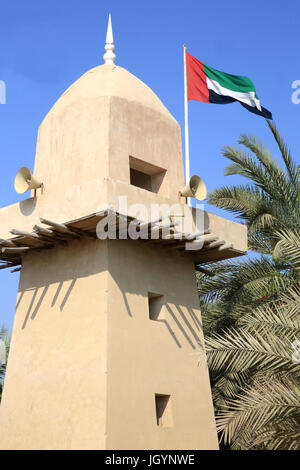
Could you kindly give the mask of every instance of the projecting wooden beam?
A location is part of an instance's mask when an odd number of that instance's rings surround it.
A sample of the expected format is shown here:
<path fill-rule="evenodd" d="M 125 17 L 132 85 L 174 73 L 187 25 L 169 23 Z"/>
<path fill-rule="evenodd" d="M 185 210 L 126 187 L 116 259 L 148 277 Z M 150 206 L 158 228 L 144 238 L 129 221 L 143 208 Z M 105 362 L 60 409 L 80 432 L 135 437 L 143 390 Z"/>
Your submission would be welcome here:
<path fill-rule="evenodd" d="M 173 232 L 175 233 L 169 234 L 167 235 L 162 238 L 162 240 L 169 240 L 180 241 L 185 242 L 191 234 L 189 233 L 177 232 Z"/>
<path fill-rule="evenodd" d="M 203 231 L 198 231 L 190 234 L 188 238 L 187 236 L 187 241 L 189 241 L 190 242 L 194 240 L 200 236 L 211 234 L 211 231 L 209 230 L 201 230 Z"/>
<path fill-rule="evenodd" d="M 139 224 L 138 226 L 140 230 L 140 231 L 144 229 L 146 227 L 150 228 L 153 225 L 162 221 L 163 219 L 162 215 L 161 217 L 158 218 L 148 222 L 144 222 Z"/>
<path fill-rule="evenodd" d="M 111 209 L 109 208 L 105 209 L 104 209 L 94 214 L 95 216 L 100 217 L 104 217 L 108 215 L 108 212 L 111 212 Z"/>
<path fill-rule="evenodd" d="M 21 263 L 17 262 L 13 263 L 14 262 L 8 263 L 10 262 L 4 264 L 0 264 L 0 270 L 8 268 L 11 268 L 15 266 L 17 266 Z"/>
<path fill-rule="evenodd" d="M 177 222 L 173 222 L 165 223 L 161 225 L 156 225 L 155 227 L 151 228 L 151 234 L 153 234 L 157 232 L 162 231 L 165 229 L 171 228 L 179 225 L 180 223 L 178 220 Z"/>
<path fill-rule="evenodd" d="M 177 244 L 171 243 L 167 246 L 170 248 L 178 249 L 183 250 L 186 248 L 181 245 L 186 242 L 190 243 L 197 239 L 197 237 L 207 235 L 208 235 L 212 232 L 209 230 L 205 230 L 203 231 L 199 231 L 192 233 L 182 233 L 180 234 L 182 238 L 182 239 L 176 237 L 176 233 L 169 235 L 163 239 L 168 239 L 175 242 L 177 241 Z"/>
<path fill-rule="evenodd" d="M 69 224 L 68 225 L 54 222 L 43 218 L 41 218 L 40 221 L 45 224 L 50 226 L 55 230 L 56 230 L 61 233 L 72 236 L 74 238 L 79 238 L 82 236 L 86 236 L 91 238 L 95 238 L 96 234 L 80 229 Z"/>
<path fill-rule="evenodd" d="M 21 267 L 19 267 L 17 268 L 13 269 L 9 272 L 13 273 L 21 271 Z"/>
<path fill-rule="evenodd" d="M 36 233 L 32 233 L 20 230 L 14 229 L 10 232 L 14 235 L 25 237 L 28 239 L 33 240 L 34 242 L 38 241 L 37 242 L 42 244 L 42 246 L 50 246 L 54 244 L 53 241 L 49 243 L 49 242 L 40 237 L 40 235 Z M 21 239 L 20 242 L 21 244 Z"/>
<path fill-rule="evenodd" d="M 208 234 L 205 234 L 201 236 L 192 241 L 187 241 L 189 244 L 189 249 L 185 251 L 196 251 L 201 250 L 204 246 L 205 244 L 219 240 L 217 236 Z M 185 250 L 186 248 L 185 246 L 177 248 L 180 250 Z"/>
<path fill-rule="evenodd" d="M 206 234 L 208 235 L 204 235 L 198 238 L 193 242 L 191 242 L 196 244 L 199 240 L 199 242 L 201 241 L 205 243 L 203 244 L 207 244 L 218 240 L 220 239 L 215 235 L 211 234 Z"/>
<path fill-rule="evenodd" d="M 231 243 L 227 243 L 222 246 L 218 248 L 219 253 L 221 251 L 222 251 L 226 250 L 231 249 L 233 248 L 233 244 Z"/>
<path fill-rule="evenodd" d="M 9 246 L 13 247 L 16 246 L 15 243 L 10 240 L 7 240 L 0 238 L 0 245 L 3 246 Z"/>
<path fill-rule="evenodd" d="M 29 250 L 33 248 L 31 247 L 16 247 L 12 248 L 8 247 L 3 247 L 1 250 L 2 253 L 7 254 L 20 254 L 25 253 Z"/>
<path fill-rule="evenodd" d="M 92 238 L 97 238 L 96 231 L 93 233 L 80 229 L 71 225 L 67 225 L 66 227 L 70 230 L 76 234 L 77 234 L 81 236 L 86 236 Z"/>
<path fill-rule="evenodd" d="M 58 223 L 42 218 L 40 218 L 41 223 L 53 227 L 51 228 L 57 231 L 70 236 L 73 238 L 80 238 L 80 237 L 69 229 L 66 225 Z"/>
<path fill-rule="evenodd" d="M 52 231 L 51 229 L 47 229 L 47 228 L 36 225 L 33 228 L 36 232 L 41 233 L 54 238 L 57 234 Z"/>
<path fill-rule="evenodd" d="M 43 237 L 48 239 L 50 241 L 57 240 L 55 241 L 64 242 L 70 240 L 71 238 L 66 234 L 55 232 L 50 229 L 49 229 L 35 225 L 33 228 L 37 233 L 42 235 Z"/>
<path fill-rule="evenodd" d="M 207 244 L 204 245 L 202 250 L 201 250 L 203 253 L 204 254 L 212 252 L 215 247 L 215 249 L 216 252 L 218 252 L 233 248 L 233 244 L 229 243 L 228 243 L 223 240 L 224 241 L 216 241 L 207 245 Z"/>
<path fill-rule="evenodd" d="M 22 236 L 26 236 L 24 237 L 39 239 L 39 236 L 37 234 L 24 231 L 15 229 L 13 229 L 9 232 L 12 233 L 13 235 Z"/>
<path fill-rule="evenodd" d="M 222 240 L 218 240 L 214 241 L 205 246 L 205 249 L 210 249 L 217 248 L 221 246 L 225 245 L 226 241 Z"/>

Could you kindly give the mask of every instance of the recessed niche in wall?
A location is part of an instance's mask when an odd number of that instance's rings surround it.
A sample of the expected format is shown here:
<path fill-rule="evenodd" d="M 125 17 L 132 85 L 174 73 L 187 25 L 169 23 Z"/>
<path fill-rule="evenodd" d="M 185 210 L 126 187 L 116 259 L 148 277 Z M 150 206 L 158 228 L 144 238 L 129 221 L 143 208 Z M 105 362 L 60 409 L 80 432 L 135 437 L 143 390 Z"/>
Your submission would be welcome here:
<path fill-rule="evenodd" d="M 164 302 L 164 296 L 160 294 L 149 292 L 148 293 L 148 297 L 149 315 L 149 319 L 158 321 L 163 319 L 163 314 L 162 309 Z"/>
<path fill-rule="evenodd" d="M 171 402 L 171 397 L 170 395 L 160 394 L 155 394 L 156 421 L 158 426 L 163 427 L 171 427 L 173 426 L 173 422 Z"/>
<path fill-rule="evenodd" d="M 130 172 L 130 184 L 135 186 L 155 193 L 159 193 L 166 173 L 166 170 L 162 168 L 130 156 L 129 158 Z"/>

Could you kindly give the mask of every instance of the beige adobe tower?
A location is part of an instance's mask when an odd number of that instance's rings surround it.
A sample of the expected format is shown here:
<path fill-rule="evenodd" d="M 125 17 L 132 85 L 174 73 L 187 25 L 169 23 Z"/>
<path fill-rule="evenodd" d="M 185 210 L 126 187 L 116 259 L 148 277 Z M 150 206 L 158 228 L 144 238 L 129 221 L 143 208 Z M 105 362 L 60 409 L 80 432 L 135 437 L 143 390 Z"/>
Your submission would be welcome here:
<path fill-rule="evenodd" d="M 129 214 L 133 204 L 142 203 L 148 210 L 152 204 L 178 204 L 178 191 L 184 184 L 180 127 L 155 94 L 144 83 L 116 64 L 111 29 L 109 27 L 106 47 L 105 64 L 88 71 L 63 94 L 45 118 L 39 129 L 34 173 L 45 185 L 44 193 L 0 210 L 1 268 L 21 265 L 20 283 L 4 392 L 0 410 L 0 449 L 218 449 L 208 371 L 206 362 L 195 278 L 195 263 L 238 256 L 246 251 L 246 229 L 242 226 L 205 212 L 202 230 L 203 249 L 186 251 L 184 241 L 166 237 L 156 228 L 157 240 L 97 239 L 96 226 L 107 214 L 117 212 L 117 224 L 121 222 L 118 197 L 126 195 Z M 139 226 L 148 220 L 142 218 L 134 222 Z M 185 200 L 181 197 L 180 209 L 186 208 Z"/>

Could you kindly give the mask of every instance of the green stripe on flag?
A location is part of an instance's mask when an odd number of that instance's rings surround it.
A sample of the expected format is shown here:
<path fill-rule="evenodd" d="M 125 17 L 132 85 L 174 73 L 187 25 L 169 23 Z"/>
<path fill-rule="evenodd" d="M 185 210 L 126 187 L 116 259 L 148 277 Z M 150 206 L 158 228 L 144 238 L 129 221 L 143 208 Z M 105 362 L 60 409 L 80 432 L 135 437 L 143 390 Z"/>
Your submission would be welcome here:
<path fill-rule="evenodd" d="M 239 92 L 244 93 L 251 92 L 251 91 L 255 93 L 255 88 L 252 82 L 248 77 L 232 75 L 227 73 L 221 72 L 208 66 L 204 64 L 204 71 L 207 77 L 211 79 L 218 82 L 221 86 L 230 90 Z"/>

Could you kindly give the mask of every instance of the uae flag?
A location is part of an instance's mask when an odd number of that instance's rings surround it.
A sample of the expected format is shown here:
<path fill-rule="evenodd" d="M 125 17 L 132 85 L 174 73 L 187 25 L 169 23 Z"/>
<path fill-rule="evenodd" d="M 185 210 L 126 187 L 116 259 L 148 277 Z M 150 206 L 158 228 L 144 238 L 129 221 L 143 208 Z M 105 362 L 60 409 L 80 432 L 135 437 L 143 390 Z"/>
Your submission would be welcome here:
<path fill-rule="evenodd" d="M 236 101 L 240 102 L 246 109 L 252 112 L 268 119 L 272 119 L 272 115 L 270 111 L 261 106 L 254 86 L 251 80 L 247 77 L 228 74 L 209 67 L 188 53 L 186 51 L 187 90 L 187 99 L 211 103 L 226 104 Z"/>

